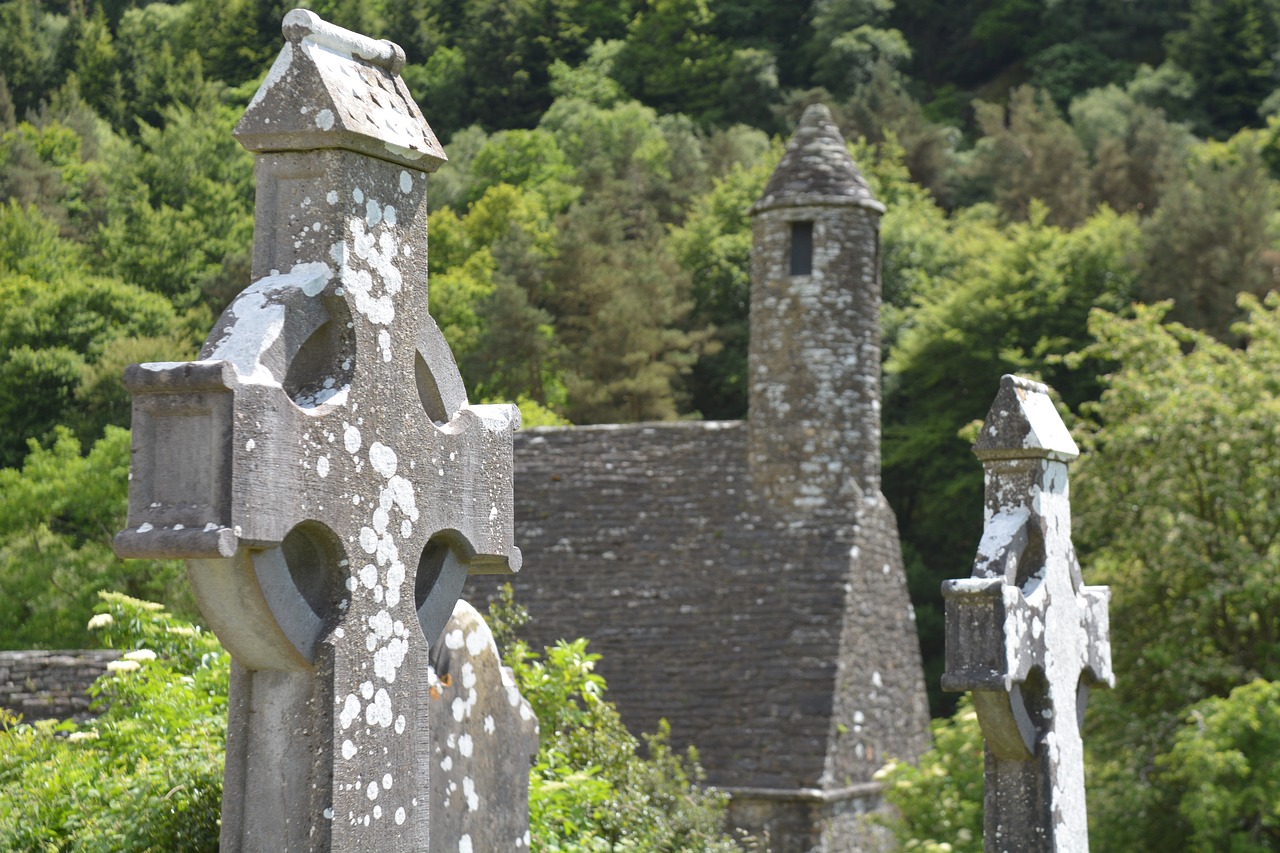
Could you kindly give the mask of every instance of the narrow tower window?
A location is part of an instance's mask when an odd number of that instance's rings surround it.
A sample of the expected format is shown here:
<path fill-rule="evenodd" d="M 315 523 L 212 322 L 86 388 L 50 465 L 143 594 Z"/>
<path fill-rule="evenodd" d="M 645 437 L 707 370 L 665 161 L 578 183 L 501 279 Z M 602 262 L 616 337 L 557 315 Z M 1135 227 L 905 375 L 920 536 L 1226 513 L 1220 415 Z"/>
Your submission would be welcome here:
<path fill-rule="evenodd" d="M 796 221 L 791 224 L 790 275 L 810 275 L 812 271 L 813 233 L 813 221 Z"/>

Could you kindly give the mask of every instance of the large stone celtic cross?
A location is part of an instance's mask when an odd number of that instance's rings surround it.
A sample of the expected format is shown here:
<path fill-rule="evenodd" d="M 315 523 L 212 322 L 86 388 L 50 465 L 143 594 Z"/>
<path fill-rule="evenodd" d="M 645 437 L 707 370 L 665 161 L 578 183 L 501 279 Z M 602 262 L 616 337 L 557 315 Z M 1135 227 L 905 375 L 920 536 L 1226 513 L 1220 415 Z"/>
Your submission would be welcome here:
<path fill-rule="evenodd" d="M 129 526 L 115 541 L 121 555 L 186 558 L 194 591 L 207 620 L 234 658 L 222 836 L 222 850 L 423 851 L 428 847 L 428 651 L 448 619 L 468 572 L 516 571 L 521 561 L 512 534 L 512 433 L 520 415 L 510 406 L 469 406 L 455 362 L 427 309 L 426 177 L 445 157 L 397 73 L 405 60 L 399 47 L 331 26 L 305 10 L 294 10 L 284 18 L 285 46 L 235 132 L 256 155 L 257 194 L 253 284 L 222 314 L 197 362 L 133 365 L 125 380 L 135 396 Z"/>
<path fill-rule="evenodd" d="M 986 744 L 984 843 L 987 851 L 1088 851 L 1081 725 L 1090 686 L 1112 686 L 1107 588 L 1084 586 L 1072 543 L 1067 466 L 1079 453 L 1042 384 L 1006 375 L 974 449 L 985 467 L 985 525 L 971 579 L 946 581 L 946 672 L 941 686 L 947 690 L 971 690 Z"/>

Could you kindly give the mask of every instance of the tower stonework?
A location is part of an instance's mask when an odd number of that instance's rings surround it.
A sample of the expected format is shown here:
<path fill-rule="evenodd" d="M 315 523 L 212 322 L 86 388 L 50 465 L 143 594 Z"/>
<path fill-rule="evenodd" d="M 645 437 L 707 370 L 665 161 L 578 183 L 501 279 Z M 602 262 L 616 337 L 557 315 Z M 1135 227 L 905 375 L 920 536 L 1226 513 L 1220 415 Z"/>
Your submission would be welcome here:
<path fill-rule="evenodd" d="M 535 648 L 563 638 L 588 637 L 622 718 L 633 732 L 653 732 L 667 719 L 674 747 L 697 746 L 709 783 L 730 794 L 730 825 L 749 832 L 776 853 L 860 853 L 890 849 L 883 829 L 867 817 L 883 805 L 875 772 L 891 759 L 914 761 L 928 746 L 928 715 L 918 643 L 894 516 L 879 489 L 879 203 L 873 197 L 824 107 L 809 108 L 753 214 L 750 409 L 747 421 L 658 423 L 531 429 L 515 434 L 515 533 L 527 567 L 513 582 L 517 599 L 532 615 L 524 635 Z M 472 577 L 470 598 L 496 591 L 495 583 Z"/>
<path fill-rule="evenodd" d="M 880 298 L 879 219 L 885 208 L 874 196 L 853 161 L 827 107 L 815 104 L 805 110 L 794 136 L 762 195 L 752 208 L 752 233 L 749 374 L 749 454 L 753 483 L 761 495 L 786 514 L 803 515 L 817 509 L 849 506 L 855 498 L 880 491 Z"/>

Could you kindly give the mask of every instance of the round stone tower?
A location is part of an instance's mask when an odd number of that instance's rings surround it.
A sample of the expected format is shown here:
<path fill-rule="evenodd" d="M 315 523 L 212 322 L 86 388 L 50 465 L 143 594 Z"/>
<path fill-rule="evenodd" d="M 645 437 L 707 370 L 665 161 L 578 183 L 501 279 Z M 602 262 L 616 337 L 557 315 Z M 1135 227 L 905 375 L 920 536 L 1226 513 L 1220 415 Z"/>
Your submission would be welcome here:
<path fill-rule="evenodd" d="M 880 288 L 879 221 L 885 206 L 875 199 L 825 105 L 808 106 L 761 198 L 753 205 L 749 369 L 749 466 L 757 493 L 785 515 L 793 517 L 850 506 L 854 498 L 880 493 Z"/>

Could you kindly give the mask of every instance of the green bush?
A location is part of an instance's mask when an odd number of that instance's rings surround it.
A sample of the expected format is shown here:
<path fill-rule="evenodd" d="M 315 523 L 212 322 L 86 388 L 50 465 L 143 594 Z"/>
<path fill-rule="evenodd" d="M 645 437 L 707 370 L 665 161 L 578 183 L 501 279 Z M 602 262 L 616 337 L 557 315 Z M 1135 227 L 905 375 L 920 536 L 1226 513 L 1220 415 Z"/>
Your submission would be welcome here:
<path fill-rule="evenodd" d="M 105 713 L 85 725 L 47 721 L 28 725 L 0 709 L 0 850 L 93 853 L 175 853 L 217 850 L 225 743 L 229 658 L 213 635 L 171 616 L 162 606 L 116 593 L 100 593 L 101 602 L 89 624 L 107 646 L 127 650 L 90 689 Z M 513 633 L 524 618 L 508 592 L 491 616 L 521 688 L 540 719 L 541 747 L 529 786 L 533 851 L 736 851 L 723 830 L 725 796 L 699 787 L 703 776 L 693 749 L 683 758 L 670 750 L 667 727 L 645 738 L 649 757 L 638 756 L 639 743 L 626 729 L 613 706 L 604 700 L 605 682 L 592 670 L 600 656 L 586 652 L 587 640 L 557 643 L 540 660 Z"/>
<path fill-rule="evenodd" d="M 934 748 L 921 757 L 918 766 L 902 762 L 891 762 L 876 775 L 885 782 L 885 797 L 898 811 L 898 818 L 889 824 L 902 850 L 924 853 L 981 853 L 983 846 L 983 786 L 984 766 L 982 733 L 970 697 L 965 694 L 952 717 L 933 720 L 931 724 Z"/>
<path fill-rule="evenodd" d="M 514 603 L 509 585 L 489 609 L 489 621 L 507 664 L 512 667 L 517 683 L 540 722 L 540 749 L 530 777 L 531 850 L 540 851 L 734 851 L 738 849 L 723 831 L 727 796 L 701 787 L 703 776 L 694 748 L 682 757 L 669 746 L 669 727 L 664 720 L 658 733 L 643 736 L 648 758 L 639 755 L 639 741 L 626 729 L 615 707 L 604 699 L 606 681 L 593 670 L 601 655 L 587 652 L 588 640 L 560 641 L 537 656 L 515 634 L 528 618 L 524 610 Z"/>
<path fill-rule="evenodd" d="M 1229 696 L 1208 699 L 1191 707 L 1170 751 L 1158 759 L 1163 781 L 1177 792 L 1179 813 L 1193 828 L 1188 850 L 1251 853 L 1280 849 L 1280 683 L 1258 680 L 1232 690 Z"/>
<path fill-rule="evenodd" d="M 22 724 L 11 715 L 0 720 L 0 849 L 12 851 L 82 851 L 86 853 L 206 851 L 217 850 L 225 738 L 229 658 L 212 635 L 172 617 L 161 606 L 114 593 L 103 593 L 99 613 L 90 622 L 109 645 L 128 650 L 95 684 L 91 691 L 107 709 L 101 717 L 81 727 L 71 722 Z"/>

